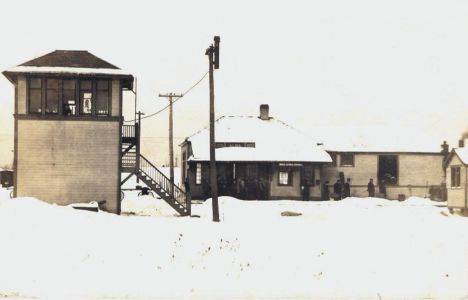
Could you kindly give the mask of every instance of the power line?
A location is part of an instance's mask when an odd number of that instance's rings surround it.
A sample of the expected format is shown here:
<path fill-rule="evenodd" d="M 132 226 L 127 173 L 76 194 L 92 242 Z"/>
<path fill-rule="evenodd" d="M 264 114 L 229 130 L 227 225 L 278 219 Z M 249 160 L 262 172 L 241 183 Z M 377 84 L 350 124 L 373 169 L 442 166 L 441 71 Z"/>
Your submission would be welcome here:
<path fill-rule="evenodd" d="M 208 75 L 209 71 L 207 71 L 197 82 L 184 92 L 183 92 L 181 97 L 179 97 L 175 98 L 172 102 L 173 104 L 176 102 L 188 93 L 193 89 L 199 84 L 203 81 L 204 78 Z M 143 119 L 144 119 L 152 117 L 162 112 L 168 108 L 169 108 L 170 104 L 159 110 L 154 113 L 153 113 L 140 118 Z M 136 121 L 134 118 L 133 120 L 123 121 L 127 123 L 129 122 L 133 122 Z"/>

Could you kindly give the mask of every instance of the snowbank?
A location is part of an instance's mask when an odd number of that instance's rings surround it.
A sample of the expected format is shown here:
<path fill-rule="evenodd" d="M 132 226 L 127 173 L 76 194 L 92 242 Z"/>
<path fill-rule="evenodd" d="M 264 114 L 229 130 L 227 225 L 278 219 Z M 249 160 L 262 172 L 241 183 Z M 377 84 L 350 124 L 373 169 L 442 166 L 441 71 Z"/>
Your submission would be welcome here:
<path fill-rule="evenodd" d="M 226 197 L 219 198 L 221 215 L 224 222 L 212 223 L 210 201 L 192 208 L 201 218 L 118 216 L 102 212 L 96 213 L 47 204 L 33 198 L 11 199 L 2 190 L 0 201 L 0 296 L 30 297 L 63 299 L 78 298 L 282 298 L 360 299 L 431 298 L 453 299 L 465 297 L 468 293 L 468 218 L 446 215 L 447 208 L 424 204 L 425 199 L 412 199 L 409 203 L 371 198 L 351 198 L 340 201 L 314 202 L 288 201 L 244 201 Z M 154 198 L 128 197 L 126 205 L 132 207 L 157 205 L 159 200 Z M 283 211 L 298 212 L 300 216 L 280 216 Z M 416 205 L 411 202 L 420 202 L 424 205 Z"/>

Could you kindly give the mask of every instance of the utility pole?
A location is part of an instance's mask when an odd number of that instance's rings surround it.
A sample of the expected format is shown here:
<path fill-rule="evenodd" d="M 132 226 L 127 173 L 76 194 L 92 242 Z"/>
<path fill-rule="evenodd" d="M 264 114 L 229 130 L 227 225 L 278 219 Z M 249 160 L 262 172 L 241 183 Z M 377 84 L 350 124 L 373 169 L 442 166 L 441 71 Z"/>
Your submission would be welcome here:
<path fill-rule="evenodd" d="M 170 189 L 171 193 L 171 196 L 174 197 L 174 187 L 173 189 L 174 181 L 174 163 L 173 142 L 173 97 L 180 98 L 184 96 L 182 94 L 178 95 L 174 93 L 169 93 L 167 94 L 159 94 L 159 97 L 169 98 L 169 153 L 170 175 L 170 179 L 171 185 Z"/>
<path fill-rule="evenodd" d="M 210 182 L 212 197 L 213 221 L 219 222 L 219 212 L 218 199 L 217 178 L 216 166 L 215 149 L 215 141 L 214 98 L 214 69 L 219 69 L 219 49 L 220 37 L 215 35 L 214 40 L 214 46 L 212 43 L 205 53 L 208 57 L 209 63 L 209 78 L 210 100 L 210 168 Z"/>

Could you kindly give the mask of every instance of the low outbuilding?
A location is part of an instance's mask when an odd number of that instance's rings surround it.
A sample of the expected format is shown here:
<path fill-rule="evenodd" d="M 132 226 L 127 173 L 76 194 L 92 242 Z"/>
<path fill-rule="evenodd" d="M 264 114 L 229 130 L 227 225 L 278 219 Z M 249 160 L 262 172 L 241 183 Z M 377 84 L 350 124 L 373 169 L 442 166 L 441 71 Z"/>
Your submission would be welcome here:
<path fill-rule="evenodd" d="M 446 167 L 447 181 L 447 205 L 450 211 L 459 210 L 466 216 L 468 215 L 468 148 L 463 147 L 452 150 L 445 163 Z"/>

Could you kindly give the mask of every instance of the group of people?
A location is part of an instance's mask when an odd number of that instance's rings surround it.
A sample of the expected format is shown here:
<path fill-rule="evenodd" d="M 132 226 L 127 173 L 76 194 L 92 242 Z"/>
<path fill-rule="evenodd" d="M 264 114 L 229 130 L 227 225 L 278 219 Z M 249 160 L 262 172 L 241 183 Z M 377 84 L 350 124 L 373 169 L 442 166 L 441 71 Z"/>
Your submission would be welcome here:
<path fill-rule="evenodd" d="M 340 200 L 351 196 L 351 179 L 349 178 L 343 183 L 341 179 L 337 179 L 337 180 L 333 186 L 333 194 L 330 195 L 329 186 L 330 186 L 329 181 L 325 181 L 325 182 L 322 186 L 322 200 L 330 200 L 330 197 L 334 199 L 335 200 Z"/>
<path fill-rule="evenodd" d="M 252 177 L 248 178 L 244 178 L 240 177 L 230 181 L 226 181 L 223 176 L 218 176 L 217 183 L 218 195 L 229 195 L 234 196 L 240 199 L 245 199 L 249 200 L 258 199 L 268 199 L 270 186 L 268 181 L 264 178 L 259 178 L 259 179 Z M 211 197 L 211 187 L 208 179 L 203 179 L 202 186 L 204 197 L 206 199 Z"/>

